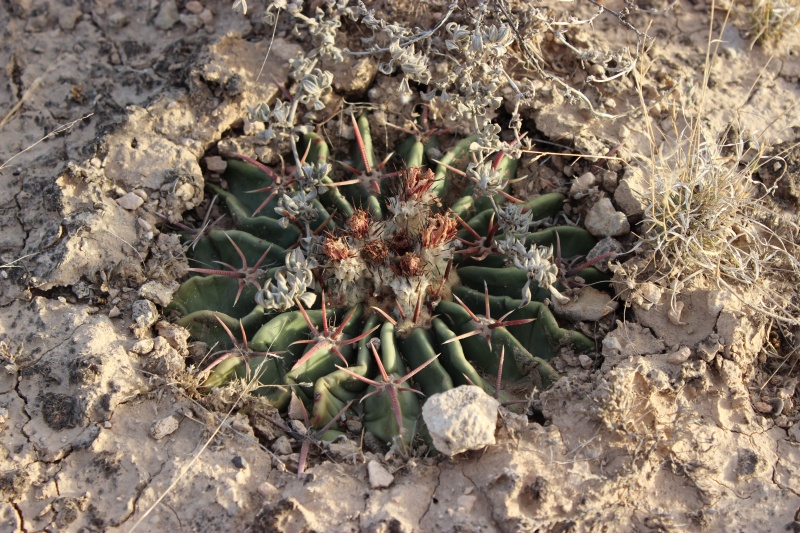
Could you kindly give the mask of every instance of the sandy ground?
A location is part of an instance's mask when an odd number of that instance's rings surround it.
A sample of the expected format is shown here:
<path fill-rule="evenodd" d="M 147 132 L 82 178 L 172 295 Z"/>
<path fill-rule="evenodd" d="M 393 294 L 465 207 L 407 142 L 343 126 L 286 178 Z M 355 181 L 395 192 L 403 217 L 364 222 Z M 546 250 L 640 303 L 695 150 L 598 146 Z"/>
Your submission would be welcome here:
<path fill-rule="evenodd" d="M 701 286 L 684 288 L 681 324 L 669 319 L 667 295 L 649 309 L 636 297 L 599 323 L 575 324 L 597 339 L 598 349 L 588 363 L 565 353 L 554 362 L 565 377 L 536 399 L 537 421 L 507 413 L 498 424 L 497 445 L 451 458 L 388 458 L 346 442 L 314 454 L 305 479 L 294 476 L 297 454 L 267 419 L 271 411 L 251 400 L 233 414 L 222 399 L 216 409 L 196 403 L 180 381 L 190 349 L 185 332 L 154 315 L 138 326 L 132 320 L 133 303 L 146 298 L 161 310 L 187 268 L 180 244 L 156 213 L 178 220 L 203 201 L 203 158 L 226 133 L 240 130 L 246 104 L 270 100 L 278 90 L 274 84 L 255 81 L 272 31 L 251 10 L 248 18 L 232 12 L 227 2 L 205 1 L 199 14 L 172 0 L 142 2 L 9 0 L 0 4 L 0 63 L 4 68 L 0 92 L 0 261 L 0 523 L 1 531 L 483 531 L 800 531 L 800 433 L 796 371 L 775 374 L 762 345 L 771 340 L 764 319 L 723 291 Z M 769 128 L 770 143 L 797 142 L 799 119 L 792 105 L 800 95 L 800 38 L 795 34 L 774 50 L 753 47 L 730 25 L 712 65 L 707 124 L 720 128 L 736 117 L 754 132 Z M 544 91 L 527 113 L 541 136 L 591 155 L 603 155 L 625 140 L 619 155 L 627 165 L 648 154 L 636 93 L 622 81 L 597 97 L 620 119 L 588 119 L 555 91 Z M 703 3 L 680 2 L 666 16 L 653 18 L 648 92 L 677 99 L 702 79 L 709 13 Z M 583 42 L 599 48 L 623 44 L 632 37 L 611 17 L 600 17 Z M 279 30 L 266 68 L 275 80 L 286 80 L 286 62 L 302 44 Z M 387 488 L 372 488 L 366 464 L 381 464 L 395 477 Z M 620 164 L 603 175 L 602 192 L 611 196 L 625 170 Z M 570 184 L 555 162 L 545 169 L 529 161 L 530 172 Z M 116 200 L 136 190 L 143 201 L 137 209 L 124 209 Z M 672 119 L 664 106 L 649 111 L 667 129 Z M 67 124 L 66 131 L 36 142 Z"/>

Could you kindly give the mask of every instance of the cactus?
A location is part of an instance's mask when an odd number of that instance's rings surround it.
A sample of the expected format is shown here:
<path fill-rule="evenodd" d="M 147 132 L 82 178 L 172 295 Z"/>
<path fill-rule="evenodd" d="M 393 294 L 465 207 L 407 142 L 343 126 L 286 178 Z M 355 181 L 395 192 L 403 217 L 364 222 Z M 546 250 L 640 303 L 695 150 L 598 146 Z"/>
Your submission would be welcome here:
<path fill-rule="evenodd" d="M 311 409 L 310 425 L 325 429 L 346 405 L 361 406 L 365 427 L 383 441 L 408 443 L 421 428 L 420 407 L 425 397 L 463 384 L 474 384 L 495 395 L 499 380 L 547 387 L 559 377 L 548 362 L 565 344 L 584 352 L 594 344 L 582 334 L 560 328 L 543 300 L 562 297 L 561 271 L 552 257 L 555 245 L 565 258 L 587 254 L 596 241 L 586 230 L 559 226 L 531 232 L 532 222 L 557 214 L 565 198 L 553 192 L 522 203 L 508 192 L 519 163 L 503 153 L 459 171 L 456 167 L 469 153 L 470 138 L 459 142 L 437 162 L 427 160 L 422 140 L 411 137 L 398 148 L 398 156 L 405 164 L 403 170 L 385 173 L 389 158 L 376 164 L 366 115 L 353 120 L 357 139 L 354 166 L 341 164 L 349 175 L 335 183 L 331 178 L 327 146 L 317 134 L 306 134 L 298 148 L 300 164 L 283 177 L 253 160 L 231 160 L 225 175 L 227 188 L 207 185 L 227 208 L 236 230 L 212 230 L 194 241 L 190 253 L 194 276 L 181 285 L 171 305 L 194 338 L 215 346 L 218 354 L 203 384 L 210 388 L 239 378 L 253 381 L 253 393 L 266 396 L 277 408 L 286 408 L 293 392 Z M 447 175 L 452 171 L 467 177 L 461 190 Z M 483 378 L 500 373 L 497 382 Z M 241 332 L 242 342 L 237 341 L 232 331 Z"/>

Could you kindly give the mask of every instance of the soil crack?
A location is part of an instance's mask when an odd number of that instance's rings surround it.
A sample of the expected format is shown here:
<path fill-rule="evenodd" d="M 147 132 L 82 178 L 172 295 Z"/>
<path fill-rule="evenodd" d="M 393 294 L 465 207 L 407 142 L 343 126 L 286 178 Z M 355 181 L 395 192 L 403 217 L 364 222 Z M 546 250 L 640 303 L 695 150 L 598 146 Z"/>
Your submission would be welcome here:
<path fill-rule="evenodd" d="M 462 474 L 472 483 L 475 488 L 483 497 L 489 504 L 490 510 L 490 516 L 493 524 L 496 529 L 500 531 L 504 530 L 500 523 L 495 515 L 495 510 L 491 500 L 487 495 L 484 489 L 477 484 L 467 473 L 466 471 L 462 470 Z"/>
<path fill-rule="evenodd" d="M 437 470 L 437 474 L 436 481 L 435 485 L 431 493 L 431 496 L 427 506 L 419 521 L 420 525 L 422 523 L 427 515 L 431 511 L 431 507 L 434 503 L 435 497 L 441 483 L 441 479 L 442 471 L 441 467 L 436 466 Z"/>
<path fill-rule="evenodd" d="M 145 471 L 147 477 L 137 485 L 136 492 L 132 500 L 132 504 L 130 510 L 123 516 L 121 516 L 116 526 L 120 526 L 128 521 L 135 515 L 138 503 L 144 492 L 154 480 L 161 474 L 168 462 L 171 462 L 172 458 L 169 454 L 168 459 L 163 462 L 155 473 L 151 475 L 150 473 Z"/>
<path fill-rule="evenodd" d="M 20 524 L 20 531 L 23 533 L 27 533 L 27 528 L 25 527 L 25 523 L 22 512 L 17 503 L 13 499 L 9 499 L 8 502 L 14 510 L 16 514 L 18 523 Z"/>

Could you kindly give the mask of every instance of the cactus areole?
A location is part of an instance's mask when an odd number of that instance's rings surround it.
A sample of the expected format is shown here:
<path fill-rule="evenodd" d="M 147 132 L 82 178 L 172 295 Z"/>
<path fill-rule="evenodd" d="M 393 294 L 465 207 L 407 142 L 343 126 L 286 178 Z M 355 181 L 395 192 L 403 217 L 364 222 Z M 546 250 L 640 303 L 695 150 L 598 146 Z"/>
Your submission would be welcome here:
<path fill-rule="evenodd" d="M 565 197 L 553 192 L 523 203 L 509 194 L 509 182 L 515 178 L 518 161 L 500 153 L 484 162 L 468 160 L 471 137 L 458 142 L 439 160 L 427 160 L 427 146 L 413 137 L 400 145 L 395 155 L 399 168 L 384 173 L 389 158 L 376 165 L 366 115 L 354 120 L 356 143 L 352 166 L 342 163 L 345 175 L 333 182 L 327 144 L 316 134 L 306 134 L 298 145 L 299 165 L 283 175 L 246 157 L 228 160 L 224 187 L 206 186 L 225 206 L 235 228 L 186 236 L 194 275 L 181 285 L 171 305 L 195 339 L 207 343 L 213 353 L 203 375 L 206 390 L 239 379 L 278 408 L 286 408 L 293 392 L 311 409 L 311 426 L 323 428 L 349 403 L 360 415 L 365 428 L 384 442 L 410 443 L 415 434 L 424 434 L 420 410 L 425 397 L 464 384 L 476 385 L 493 395 L 501 382 L 546 388 L 559 377 L 548 362 L 564 345 L 583 352 L 594 346 L 583 334 L 559 327 L 543 300 L 562 297 L 552 250 L 557 242 L 564 258 L 585 255 L 595 244 L 594 238 L 581 228 L 552 226 L 533 231 L 536 222 L 558 214 Z M 462 174 L 457 188 L 452 173 Z"/>

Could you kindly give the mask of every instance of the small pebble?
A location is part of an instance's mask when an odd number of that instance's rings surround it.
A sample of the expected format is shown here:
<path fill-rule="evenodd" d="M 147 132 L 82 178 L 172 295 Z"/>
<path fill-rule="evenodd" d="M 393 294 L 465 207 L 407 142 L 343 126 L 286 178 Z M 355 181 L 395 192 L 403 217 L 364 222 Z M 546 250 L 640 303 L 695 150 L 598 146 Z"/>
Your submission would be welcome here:
<path fill-rule="evenodd" d="M 249 466 L 248 465 L 247 461 L 242 456 L 236 455 L 238 456 L 234 456 L 232 460 L 232 464 L 237 468 L 241 469 L 245 469 Z"/>
<path fill-rule="evenodd" d="M 590 172 L 586 172 L 579 177 L 574 179 L 570 189 L 569 193 L 572 198 L 579 199 L 588 195 L 596 182 L 596 176 Z"/>
<path fill-rule="evenodd" d="M 765 402 L 759 401 L 760 402 L 755 402 L 754 406 L 755 410 L 763 414 L 768 414 L 772 412 L 772 406 Z"/>
<path fill-rule="evenodd" d="M 153 339 L 143 339 L 138 341 L 132 346 L 131 351 L 139 355 L 144 355 L 148 354 L 153 351 L 155 343 Z"/>
<path fill-rule="evenodd" d="M 122 314 L 121 311 L 118 306 L 114 305 L 109 311 L 108 313 L 108 317 L 110 318 L 114 318 L 118 317 Z"/>
<path fill-rule="evenodd" d="M 132 305 L 132 320 L 142 327 L 151 327 L 157 320 L 159 315 L 156 307 L 154 303 L 148 300 L 142 299 L 135 301 Z"/>
<path fill-rule="evenodd" d="M 367 466 L 368 474 L 370 485 L 373 489 L 387 488 L 393 483 L 394 477 L 388 470 L 375 460 L 370 460 Z"/>
<path fill-rule="evenodd" d="M 775 417 L 774 421 L 777 426 L 786 429 L 792 427 L 792 423 L 786 415 L 781 415 Z"/>
<path fill-rule="evenodd" d="M 212 11 L 208 9 L 204 9 L 203 11 L 198 14 L 199 18 L 206 26 L 213 24 L 214 20 L 214 16 Z"/>
<path fill-rule="evenodd" d="M 203 11 L 204 7 L 202 3 L 196 0 L 189 0 L 185 5 L 186 10 L 192 13 L 197 14 Z"/>
<path fill-rule="evenodd" d="M 204 160 L 206 167 L 210 172 L 223 173 L 227 168 L 227 162 L 219 156 L 209 156 L 204 158 Z"/>
<path fill-rule="evenodd" d="M 174 283 L 169 286 L 156 281 L 149 281 L 141 286 L 138 291 L 140 298 L 150 300 L 164 307 L 168 306 L 172 300 L 173 293 L 177 290 L 178 286 Z"/>
<path fill-rule="evenodd" d="M 174 0 L 167 0 L 161 4 L 158 14 L 154 20 L 154 24 L 160 29 L 166 31 L 173 27 L 179 20 L 179 15 L 177 5 Z"/>
<path fill-rule="evenodd" d="M 680 365 L 688 361 L 691 356 L 691 349 L 687 346 L 683 346 L 678 349 L 668 354 L 665 358 L 667 362 L 671 364 Z"/>
<path fill-rule="evenodd" d="M 128 25 L 129 21 L 128 17 L 125 13 L 121 12 L 116 12 L 108 17 L 108 23 L 110 27 L 115 28 L 121 28 Z"/>
<path fill-rule="evenodd" d="M 279 455 L 290 455 L 292 452 L 292 446 L 290 441 L 287 436 L 284 435 L 275 440 L 271 447 L 272 451 Z"/>
<path fill-rule="evenodd" d="M 178 428 L 180 422 L 177 417 L 171 415 L 153 423 L 150 429 L 150 434 L 155 440 L 159 440 L 175 432 Z"/>
<path fill-rule="evenodd" d="M 270 499 L 277 495 L 279 491 L 275 486 L 268 482 L 264 482 L 257 487 L 257 490 L 260 495 L 265 498 Z"/>
<path fill-rule="evenodd" d="M 615 191 L 618 184 L 618 178 L 617 173 L 611 170 L 607 170 L 603 172 L 602 178 L 603 188 L 607 191 L 611 193 Z"/>
<path fill-rule="evenodd" d="M 580 364 L 582 368 L 586 369 L 590 369 L 593 365 L 593 360 L 588 355 L 584 354 L 580 354 L 578 358 Z"/>
<path fill-rule="evenodd" d="M 133 191 L 124 195 L 116 200 L 117 204 L 121 207 L 127 210 L 134 210 L 140 207 L 144 203 L 144 199 Z"/>

